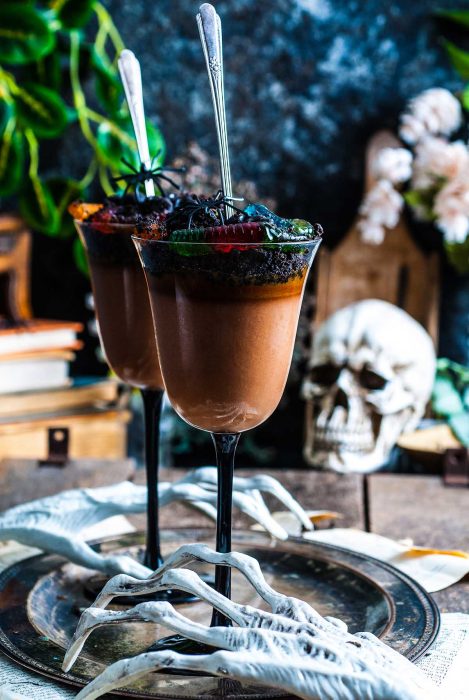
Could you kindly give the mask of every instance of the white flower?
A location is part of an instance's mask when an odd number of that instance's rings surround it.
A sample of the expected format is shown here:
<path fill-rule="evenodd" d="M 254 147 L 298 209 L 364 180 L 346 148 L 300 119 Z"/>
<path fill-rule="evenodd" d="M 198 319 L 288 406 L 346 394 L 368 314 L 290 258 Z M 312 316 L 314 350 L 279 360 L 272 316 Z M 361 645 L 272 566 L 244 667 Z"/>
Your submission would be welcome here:
<path fill-rule="evenodd" d="M 465 174 L 469 177 L 469 152 L 467 146 L 461 141 L 450 143 L 441 138 L 427 136 L 416 146 L 412 182 L 413 189 L 426 189 L 434 185 L 439 178 L 450 180 L 457 178 Z"/>
<path fill-rule="evenodd" d="M 364 219 L 359 222 L 358 226 L 361 236 L 362 241 L 369 244 L 375 245 L 379 245 L 384 241 L 385 235 L 385 231 L 384 227 L 378 224 L 374 224 L 367 219 Z"/>
<path fill-rule="evenodd" d="M 362 219 L 358 225 L 363 240 L 370 243 L 378 244 L 382 242 L 384 238 L 384 228 L 392 229 L 397 225 L 404 201 L 401 195 L 396 191 L 388 180 L 380 179 L 367 194 L 359 210 Z"/>
<path fill-rule="evenodd" d="M 469 182 L 466 177 L 462 176 L 447 183 L 438 193 L 435 198 L 434 208 L 434 212 L 436 216 L 436 223 L 444 235 L 445 240 L 450 243 L 463 243 L 466 239 L 469 233 Z"/>
<path fill-rule="evenodd" d="M 444 234 L 444 238 L 447 243 L 464 243 L 467 237 L 469 230 L 469 219 L 462 215 L 456 215 L 454 216 L 437 220 L 437 225 Z"/>
<path fill-rule="evenodd" d="M 424 124 L 411 114 L 404 113 L 400 119 L 399 135 L 403 141 L 411 145 L 419 142 L 427 132 Z"/>
<path fill-rule="evenodd" d="M 395 190 L 390 182 L 382 179 L 378 181 L 366 196 L 364 201 L 361 206 L 359 212 L 362 216 L 376 223 L 382 224 L 388 228 L 392 228 L 397 224 L 403 204 L 403 197 Z"/>
<path fill-rule="evenodd" d="M 373 165 L 373 171 L 376 178 L 388 180 L 394 184 L 401 183 L 409 180 L 412 174 L 412 155 L 409 150 L 402 148 L 382 148 L 376 155 Z"/>
<path fill-rule="evenodd" d="M 401 118 L 401 124 L 399 134 L 404 141 L 411 144 L 418 143 L 426 134 L 436 134 L 449 135 L 461 125 L 462 113 L 460 102 L 448 90 L 441 88 L 432 88 L 422 93 L 409 102 L 407 109 Z"/>

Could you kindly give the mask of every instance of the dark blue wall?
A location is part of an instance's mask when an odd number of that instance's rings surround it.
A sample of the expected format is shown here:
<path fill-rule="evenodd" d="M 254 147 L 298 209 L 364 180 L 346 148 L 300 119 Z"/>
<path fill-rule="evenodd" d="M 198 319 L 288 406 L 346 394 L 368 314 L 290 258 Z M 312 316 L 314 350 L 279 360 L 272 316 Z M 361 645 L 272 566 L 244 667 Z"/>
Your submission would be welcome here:
<path fill-rule="evenodd" d="M 375 129 L 395 126 L 397 114 L 407 99 L 425 88 L 438 85 L 454 88 L 460 84 L 439 45 L 440 28 L 431 17 L 435 7 L 462 7 L 460 0 L 349 0 L 221 0 L 215 3 L 223 24 L 229 134 L 234 178 L 255 179 L 263 196 L 274 195 L 282 212 L 321 221 L 331 242 L 344 231 L 355 213 L 361 192 L 362 160 L 364 143 Z M 126 43 L 140 57 L 145 85 L 145 101 L 151 117 L 157 119 L 168 141 L 170 156 L 182 151 L 188 139 L 195 138 L 202 146 L 216 154 L 211 101 L 195 18 L 200 2 L 188 0 L 107 0 Z"/>

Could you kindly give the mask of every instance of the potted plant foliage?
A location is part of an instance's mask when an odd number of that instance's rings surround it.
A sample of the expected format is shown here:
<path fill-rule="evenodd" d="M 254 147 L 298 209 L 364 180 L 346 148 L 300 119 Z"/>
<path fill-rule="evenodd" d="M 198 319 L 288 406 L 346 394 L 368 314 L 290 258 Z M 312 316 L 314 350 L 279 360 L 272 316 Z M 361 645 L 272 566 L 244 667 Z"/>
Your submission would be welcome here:
<path fill-rule="evenodd" d="M 66 207 L 74 199 L 85 196 L 97 180 L 106 194 L 113 192 L 112 177 L 122 170 L 121 158 L 138 167 L 133 132 L 117 70 L 117 56 L 125 46 L 106 8 L 97 0 L 54 0 L 26 2 L 19 0 L 3 0 L 0 6 L 0 196 L 3 200 L 13 198 L 25 220 L 33 230 L 55 237 L 67 237 L 75 235 Z M 48 156 L 61 146 L 60 140 L 68 129 L 75 129 L 83 143 L 74 147 L 83 149 L 83 171 L 61 173 L 59 177 L 46 176 Z M 164 142 L 160 131 L 147 124 L 151 153 L 159 153 L 160 162 L 164 157 Z M 76 237 L 73 246 L 75 259 L 80 269 L 85 270 L 86 266 L 80 242 Z"/>

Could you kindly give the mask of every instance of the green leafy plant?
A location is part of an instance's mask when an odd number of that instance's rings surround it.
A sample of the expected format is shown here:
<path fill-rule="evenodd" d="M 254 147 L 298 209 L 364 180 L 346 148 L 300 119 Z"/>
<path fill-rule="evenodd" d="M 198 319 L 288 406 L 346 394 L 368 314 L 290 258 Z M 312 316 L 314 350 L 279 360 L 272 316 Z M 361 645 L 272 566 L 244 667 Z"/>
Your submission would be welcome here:
<path fill-rule="evenodd" d="M 462 104 L 465 110 L 469 111 L 469 51 L 462 49 L 454 43 L 444 38 L 443 43 L 450 60 L 453 66 L 465 82 L 467 82 L 462 92 L 461 97 Z M 469 10 L 441 10 L 437 11 L 436 15 L 443 19 L 461 27 L 469 29 Z"/>
<path fill-rule="evenodd" d="M 68 237 L 74 234 L 67 208 L 69 202 L 79 197 L 85 198 L 90 187 L 97 179 L 107 195 L 114 190 L 111 179 L 122 170 L 121 157 L 138 167 L 137 151 L 130 120 L 117 70 L 117 56 L 125 46 L 106 8 L 97 0 L 3 0 L 0 9 L 0 196 L 17 196 L 21 215 L 33 229 L 51 236 Z M 61 147 L 59 141 L 68 129 L 78 127 L 84 144 L 75 143 L 73 147 L 86 152 L 84 172 L 51 178 L 44 175 L 41 167 L 46 149 Z M 164 161 L 164 140 L 159 130 L 148 123 L 147 127 L 151 153 L 160 152 L 159 163 Z M 77 238 L 74 242 L 74 255 L 80 269 L 86 269 L 84 255 Z M 90 91 L 90 77 L 93 87 Z"/>
<path fill-rule="evenodd" d="M 432 396 L 432 406 L 436 415 L 446 419 L 453 432 L 463 445 L 469 448 L 469 369 L 446 358 L 440 358 L 437 362 L 437 369 Z"/>

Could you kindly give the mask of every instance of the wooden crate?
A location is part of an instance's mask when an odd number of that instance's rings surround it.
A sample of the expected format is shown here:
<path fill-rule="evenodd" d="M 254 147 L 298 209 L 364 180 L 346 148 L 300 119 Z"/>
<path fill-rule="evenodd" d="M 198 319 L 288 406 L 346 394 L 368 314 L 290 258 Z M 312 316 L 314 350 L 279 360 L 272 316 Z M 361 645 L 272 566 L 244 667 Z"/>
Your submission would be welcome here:
<path fill-rule="evenodd" d="M 15 458 L 46 459 L 49 451 L 49 429 L 58 430 L 66 428 L 69 432 L 69 445 L 68 454 L 73 459 L 122 459 L 126 457 L 127 443 L 127 424 L 130 419 L 130 412 L 121 410 L 109 410 L 107 411 L 57 416 L 53 417 L 40 417 L 0 423 L 0 459 Z"/>
<path fill-rule="evenodd" d="M 439 263 L 437 253 L 427 254 L 418 247 L 411 237 L 407 223 L 402 216 L 395 229 L 386 232 L 384 243 L 375 245 L 364 242 L 357 227 L 358 216 L 349 232 L 334 250 L 330 251 L 323 247 L 319 254 L 316 316 L 313 327 L 317 327 L 336 311 L 352 303 L 366 299 L 379 299 L 387 301 L 403 309 L 424 326 L 436 344 L 438 333 Z M 376 151 L 385 147 L 395 147 L 401 145 L 390 132 L 380 132 L 371 139 L 367 149 L 367 160 L 365 194 L 375 183 L 371 165 Z"/>

